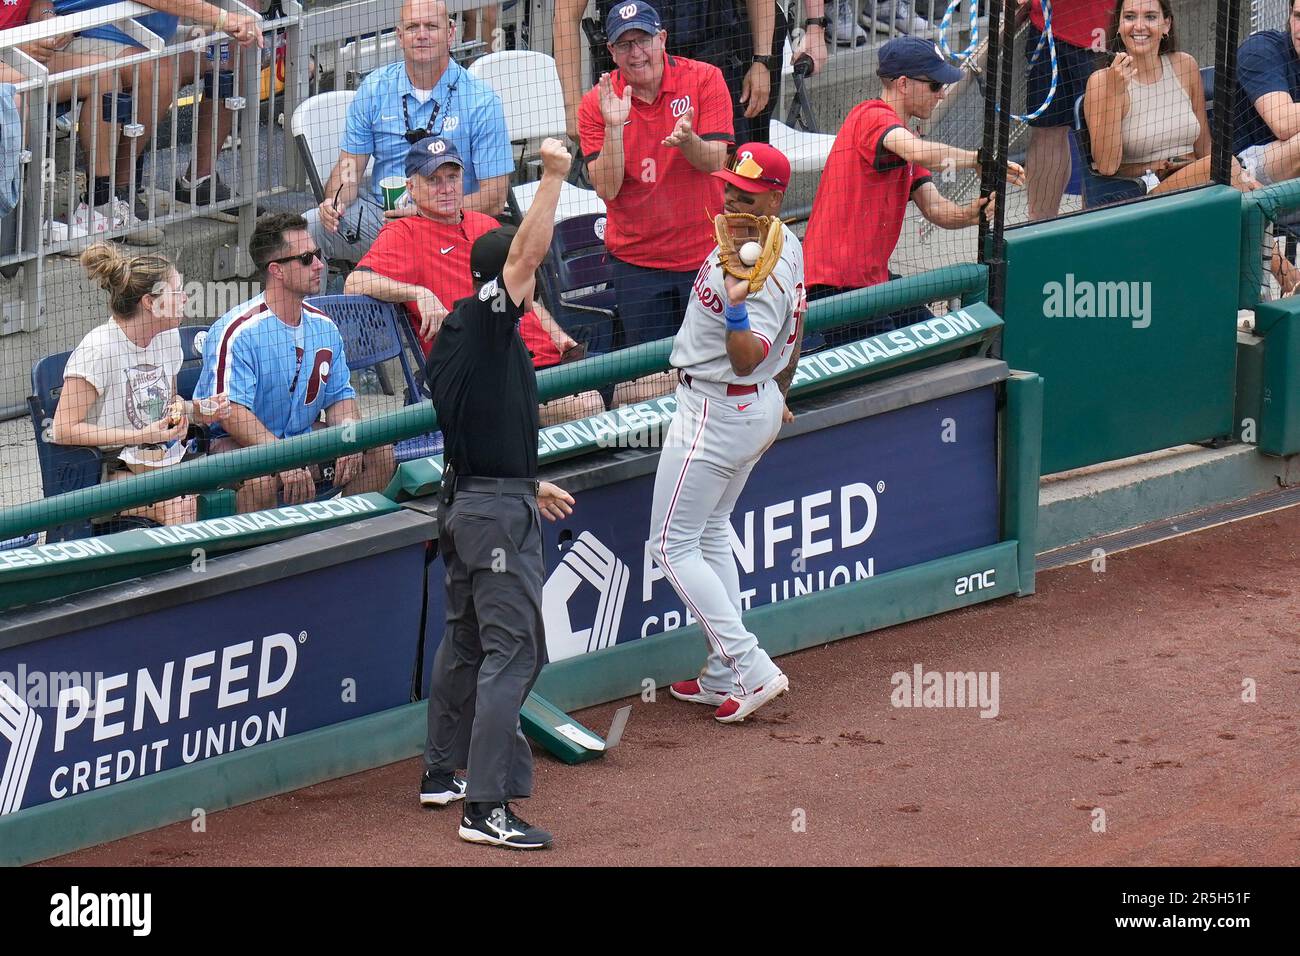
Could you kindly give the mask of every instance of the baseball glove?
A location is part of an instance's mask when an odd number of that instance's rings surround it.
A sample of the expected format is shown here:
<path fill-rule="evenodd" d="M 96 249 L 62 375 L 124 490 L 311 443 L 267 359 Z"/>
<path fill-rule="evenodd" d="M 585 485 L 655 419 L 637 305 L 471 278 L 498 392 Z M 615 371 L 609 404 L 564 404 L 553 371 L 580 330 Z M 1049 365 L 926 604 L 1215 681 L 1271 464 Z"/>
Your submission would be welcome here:
<path fill-rule="evenodd" d="M 715 232 L 719 248 L 719 261 L 725 271 L 734 277 L 748 281 L 750 295 L 759 291 L 778 263 L 782 252 L 783 232 L 781 220 L 775 217 L 736 213 L 721 213 L 714 218 Z M 748 241 L 757 242 L 762 249 L 754 265 L 746 266 L 738 251 Z"/>

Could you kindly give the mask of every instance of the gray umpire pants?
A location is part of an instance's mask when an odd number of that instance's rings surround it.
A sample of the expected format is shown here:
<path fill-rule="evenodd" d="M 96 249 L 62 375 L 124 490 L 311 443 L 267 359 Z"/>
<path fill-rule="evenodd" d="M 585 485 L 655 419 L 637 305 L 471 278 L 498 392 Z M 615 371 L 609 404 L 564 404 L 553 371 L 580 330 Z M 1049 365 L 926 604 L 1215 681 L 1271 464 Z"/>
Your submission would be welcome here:
<path fill-rule="evenodd" d="M 519 711 L 547 659 L 542 611 L 544 568 L 539 511 L 534 496 L 459 491 L 442 519 L 439 546 L 446 570 L 446 628 L 434 661 L 429 689 L 425 769 L 442 774 L 464 767 L 467 771 L 467 800 L 481 804 L 529 797 L 532 791 L 532 753 L 520 726 Z"/>

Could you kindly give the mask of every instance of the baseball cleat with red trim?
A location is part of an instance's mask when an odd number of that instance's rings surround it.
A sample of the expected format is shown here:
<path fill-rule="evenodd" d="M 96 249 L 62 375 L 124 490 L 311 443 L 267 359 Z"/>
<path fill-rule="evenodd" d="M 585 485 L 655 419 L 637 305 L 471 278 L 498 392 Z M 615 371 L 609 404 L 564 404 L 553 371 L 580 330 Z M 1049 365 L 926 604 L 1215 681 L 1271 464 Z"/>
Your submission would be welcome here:
<path fill-rule="evenodd" d="M 724 723 L 740 722 L 759 708 L 787 691 L 789 686 L 788 677 L 779 671 L 774 677 L 749 695 L 741 696 L 733 694 L 727 697 L 715 713 L 715 719 Z"/>
<path fill-rule="evenodd" d="M 701 688 L 698 678 L 690 680 L 677 682 L 670 685 L 669 689 L 672 696 L 679 700 L 717 707 L 723 704 L 729 697 L 725 694 Z"/>

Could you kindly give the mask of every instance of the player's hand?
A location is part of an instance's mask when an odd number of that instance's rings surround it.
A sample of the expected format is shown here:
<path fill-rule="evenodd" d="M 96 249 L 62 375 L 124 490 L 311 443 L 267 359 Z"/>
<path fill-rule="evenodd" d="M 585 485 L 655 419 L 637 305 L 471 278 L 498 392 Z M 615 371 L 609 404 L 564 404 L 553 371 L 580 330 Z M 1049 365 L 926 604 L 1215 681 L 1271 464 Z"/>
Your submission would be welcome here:
<path fill-rule="evenodd" d="M 743 80 L 742 93 L 740 101 L 746 107 L 743 115 L 747 118 L 756 117 L 766 106 L 770 97 L 771 78 L 769 69 L 761 63 L 752 63 Z"/>
<path fill-rule="evenodd" d="M 614 93 L 610 74 L 605 73 L 601 75 L 599 83 L 599 98 L 602 115 L 607 127 L 622 127 L 630 117 L 632 104 L 631 100 L 632 94 L 630 86 L 626 87 L 621 96 Z"/>
<path fill-rule="evenodd" d="M 663 146 L 673 148 L 680 147 L 690 140 L 693 134 L 692 122 L 693 124 L 694 107 L 687 109 L 683 115 L 679 117 L 672 133 L 661 142 Z M 746 116 L 750 115 L 746 111 Z"/>
<path fill-rule="evenodd" d="M 1008 160 L 1007 167 L 1007 181 L 1008 185 L 1017 186 L 1023 186 L 1026 181 L 1026 175 L 1024 167 L 1017 163 Z"/>
<path fill-rule="evenodd" d="M 259 48 L 263 47 L 263 37 L 258 25 L 258 18 L 252 16 L 234 12 L 228 12 L 224 29 L 225 33 L 241 46 L 246 47 L 255 46 Z"/>
<path fill-rule="evenodd" d="M 729 301 L 732 306 L 740 305 L 746 300 L 749 293 L 749 281 L 745 279 L 740 279 L 724 271 L 723 278 Z"/>
<path fill-rule="evenodd" d="M 1114 87 L 1123 93 L 1127 91 L 1129 82 L 1136 77 L 1137 69 L 1133 58 L 1126 52 L 1120 52 L 1115 55 L 1114 59 L 1107 70 L 1107 78 Z"/>
<path fill-rule="evenodd" d="M 320 222 L 329 233 L 336 233 L 344 211 L 343 207 L 336 204 L 335 198 L 327 198 L 319 204 Z"/>
<path fill-rule="evenodd" d="M 554 521 L 567 517 L 573 513 L 574 498 L 561 488 L 549 482 L 541 481 L 539 485 L 537 502 L 540 513 L 549 520 Z"/>
<path fill-rule="evenodd" d="M 300 504 L 311 500 L 315 493 L 315 481 L 309 469 L 304 467 L 281 472 L 278 476 L 282 485 L 282 496 L 285 504 Z"/>
<path fill-rule="evenodd" d="M 435 336 L 449 312 L 431 290 L 426 290 L 415 300 L 420 316 L 419 335 L 426 340 L 431 339 Z"/>
<path fill-rule="evenodd" d="M 336 459 L 333 484 L 335 488 L 343 488 L 361 474 L 363 462 L 363 454 L 359 452 Z"/>
<path fill-rule="evenodd" d="M 543 165 L 543 175 L 563 179 L 567 176 L 572 164 L 572 157 L 565 145 L 558 139 L 547 138 L 541 143 L 540 154 Z"/>

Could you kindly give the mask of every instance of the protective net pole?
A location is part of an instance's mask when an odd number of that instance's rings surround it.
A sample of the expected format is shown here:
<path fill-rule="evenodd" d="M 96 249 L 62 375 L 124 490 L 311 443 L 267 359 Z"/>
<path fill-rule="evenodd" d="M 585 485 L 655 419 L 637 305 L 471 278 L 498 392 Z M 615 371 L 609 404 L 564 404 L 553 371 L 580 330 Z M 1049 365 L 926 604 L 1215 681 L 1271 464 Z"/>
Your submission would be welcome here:
<path fill-rule="evenodd" d="M 1235 76 L 1241 23 L 1242 0 L 1217 0 L 1217 30 L 1215 60 L 1214 115 L 1211 150 L 1211 176 L 1214 183 L 1231 184 L 1233 155 L 1232 144 L 1234 125 L 1231 92 L 1234 85 L 1229 79 Z"/>
<path fill-rule="evenodd" d="M 1014 14 L 1004 16 L 1008 6 L 1001 0 L 991 0 L 989 7 L 990 32 L 986 74 L 983 156 L 981 167 L 981 197 L 996 193 L 997 199 L 995 214 L 991 225 L 981 216 L 980 225 L 980 261 L 989 266 L 989 306 L 1001 313 L 1004 296 L 1004 275 L 1005 261 L 1003 243 L 1006 203 L 1006 165 L 1010 134 L 1015 21 Z"/>

